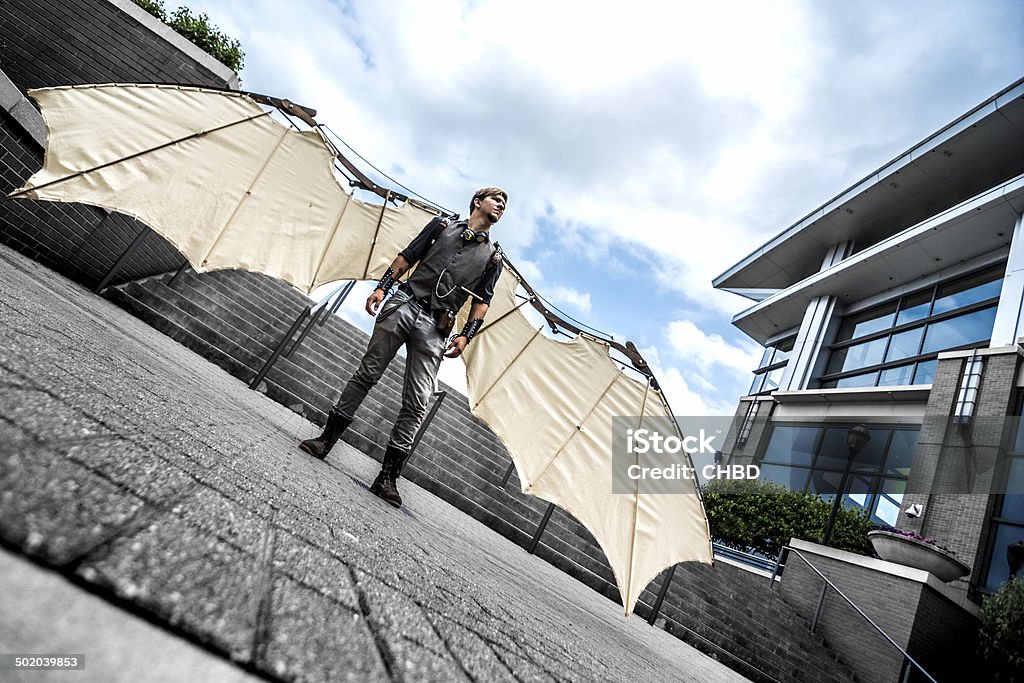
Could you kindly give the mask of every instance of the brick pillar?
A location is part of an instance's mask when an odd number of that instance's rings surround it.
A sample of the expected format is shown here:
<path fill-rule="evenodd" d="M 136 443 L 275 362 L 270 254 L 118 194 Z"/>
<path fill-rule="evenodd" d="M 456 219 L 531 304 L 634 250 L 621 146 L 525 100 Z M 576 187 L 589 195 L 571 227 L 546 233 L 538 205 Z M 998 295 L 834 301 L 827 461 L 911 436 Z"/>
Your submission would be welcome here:
<path fill-rule="evenodd" d="M 991 496 L 1007 429 L 1010 425 L 1007 416 L 1013 406 L 1021 353 L 1019 347 L 1006 347 L 999 349 L 978 349 L 978 353 L 984 360 L 984 369 L 971 423 L 958 426 L 953 418 L 965 364 L 972 351 L 960 351 L 941 354 L 923 422 L 903 508 L 915 503 L 924 505 L 923 515 L 916 519 L 900 515 L 900 528 L 913 530 L 950 548 L 973 570 L 971 576 L 951 584 L 959 590 L 968 591 L 980 577 L 983 547 L 982 540 L 990 512 Z"/>

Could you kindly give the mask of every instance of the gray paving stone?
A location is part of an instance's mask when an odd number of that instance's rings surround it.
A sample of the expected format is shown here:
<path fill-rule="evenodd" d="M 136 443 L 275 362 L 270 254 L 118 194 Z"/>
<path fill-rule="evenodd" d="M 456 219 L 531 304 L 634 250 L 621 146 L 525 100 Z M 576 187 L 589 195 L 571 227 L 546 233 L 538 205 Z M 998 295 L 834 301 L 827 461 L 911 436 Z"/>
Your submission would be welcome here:
<path fill-rule="evenodd" d="M 251 660 L 258 610 L 260 567 L 258 558 L 239 549 L 216 534 L 205 532 L 173 517 L 164 517 L 137 533 L 118 538 L 101 558 L 85 561 L 78 567 L 77 574 L 84 580 L 110 590 L 120 598 L 136 604 L 139 608 L 219 649 L 235 661 L 247 662 Z"/>
<path fill-rule="evenodd" d="M 339 681 L 389 681 L 386 667 L 380 657 L 372 635 L 359 611 L 295 581 L 280 578 L 274 583 L 271 627 L 269 638 L 261 655 L 267 669 L 285 679 Z"/>
<path fill-rule="evenodd" d="M 59 566 L 67 564 L 117 533 L 144 507 L 144 501 L 120 488 L 115 484 L 51 451 L 43 446 L 35 445 L 6 452 L 0 456 L 0 537 L 52 565 Z"/>
<path fill-rule="evenodd" d="M 7 387 L 0 394 L 0 412 L 9 415 L 18 414 L 18 426 L 43 442 L 54 442 L 87 438 L 100 435 L 113 436 L 112 432 L 98 421 L 91 418 L 59 397 L 45 391 L 28 388 Z"/>
<path fill-rule="evenodd" d="M 68 459 L 94 472 L 100 472 L 112 483 L 147 501 L 156 502 L 173 498 L 185 490 L 196 485 L 196 480 L 186 471 L 166 460 L 151 450 L 120 437 L 96 439 L 72 444 L 61 449 Z"/>

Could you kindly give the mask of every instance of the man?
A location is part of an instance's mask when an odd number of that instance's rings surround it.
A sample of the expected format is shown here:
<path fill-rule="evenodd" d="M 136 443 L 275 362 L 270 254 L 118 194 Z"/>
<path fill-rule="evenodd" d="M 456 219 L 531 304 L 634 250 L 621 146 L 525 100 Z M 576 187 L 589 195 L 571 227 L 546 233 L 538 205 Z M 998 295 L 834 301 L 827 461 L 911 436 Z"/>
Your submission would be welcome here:
<path fill-rule="evenodd" d="M 355 412 L 402 345 L 406 345 L 406 365 L 401 408 L 391 432 L 380 472 L 371 486 L 371 492 L 397 508 L 402 502 L 395 484 L 409 455 L 409 449 L 423 419 L 442 356 L 459 357 L 481 326 L 502 268 L 499 249 L 490 242 L 490 228 L 503 216 L 508 194 L 499 187 L 484 187 L 472 195 L 469 219 L 452 223 L 440 218 L 432 220 L 410 244 L 397 256 L 367 300 L 364 310 L 377 317 L 366 353 L 329 415 L 324 431 L 319 437 L 301 442 L 302 451 L 323 460 L 354 418 Z M 471 295 L 473 300 L 468 321 L 460 333 L 445 343 L 457 312 Z M 419 264 L 408 280 L 381 306 L 390 288 L 405 272 Z"/>

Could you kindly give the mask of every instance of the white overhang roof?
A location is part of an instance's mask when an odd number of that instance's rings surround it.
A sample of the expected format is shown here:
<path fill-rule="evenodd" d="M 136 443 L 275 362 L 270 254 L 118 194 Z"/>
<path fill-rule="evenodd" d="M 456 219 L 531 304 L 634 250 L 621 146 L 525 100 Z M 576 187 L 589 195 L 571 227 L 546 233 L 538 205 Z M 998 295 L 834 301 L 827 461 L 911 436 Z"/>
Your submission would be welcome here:
<path fill-rule="evenodd" d="M 852 303 L 902 287 L 942 269 L 979 258 L 1000 250 L 1008 251 L 1016 219 L 1024 209 L 1024 173 L 969 200 L 902 231 L 827 269 L 813 274 L 736 315 L 731 322 L 760 344 L 780 332 L 800 325 L 807 306 L 814 297 L 835 295 L 841 302 Z"/>
<path fill-rule="evenodd" d="M 862 180 L 785 230 L 713 280 L 713 285 L 722 290 L 784 289 L 819 270 L 827 248 L 840 242 L 852 241 L 857 245 L 874 244 L 963 200 L 1024 172 L 1024 80 L 1023 78 Z"/>

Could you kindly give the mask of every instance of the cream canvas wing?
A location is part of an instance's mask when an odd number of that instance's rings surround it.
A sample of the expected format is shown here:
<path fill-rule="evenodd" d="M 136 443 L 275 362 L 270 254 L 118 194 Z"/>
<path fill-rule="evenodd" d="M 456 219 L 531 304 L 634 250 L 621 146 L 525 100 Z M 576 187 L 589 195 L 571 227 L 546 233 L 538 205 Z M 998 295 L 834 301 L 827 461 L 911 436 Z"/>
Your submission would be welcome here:
<path fill-rule="evenodd" d="M 553 341 L 531 326 L 519 309 L 523 303 L 515 298 L 516 276 L 505 268 L 498 283 L 485 326 L 462 355 L 466 363 L 470 408 L 503 440 L 515 463 L 523 492 L 543 498 L 564 508 L 592 533 L 606 555 L 616 579 L 626 614 L 631 613 L 642 590 L 661 570 L 682 561 L 712 562 L 712 552 L 709 531 L 699 491 L 692 481 L 686 493 L 612 493 L 612 426 L 614 417 L 670 417 L 670 413 L 661 394 L 648 384 L 629 376 L 610 359 L 608 345 L 580 336 L 568 342 Z"/>
<path fill-rule="evenodd" d="M 396 208 L 359 201 L 338 184 L 332 171 L 335 155 L 317 129 L 303 132 L 288 130 L 245 94 L 175 86 L 97 85 L 34 90 L 30 93 L 40 104 L 49 133 L 44 165 L 17 194 L 31 198 L 92 204 L 137 217 L 176 246 L 196 269 L 242 268 L 269 274 L 305 290 L 338 279 L 377 279 L 398 252 L 436 215 L 410 202 Z M 565 344 L 551 340 L 532 327 L 518 308 L 516 275 L 506 267 L 497 287 L 485 326 L 465 352 L 471 408 L 506 444 L 517 468 L 524 491 L 560 505 L 590 530 L 609 559 L 628 616 L 643 589 L 661 570 L 679 561 L 712 561 L 707 523 L 698 489 L 671 494 L 612 493 L 612 420 L 616 417 L 669 416 L 663 396 L 648 383 L 627 376 L 610 358 L 608 344 L 582 335 Z"/>
<path fill-rule="evenodd" d="M 174 86 L 138 85 L 93 85 L 32 90 L 29 94 L 39 103 L 49 134 L 43 168 L 26 181 L 24 197 L 97 205 L 136 217 L 172 243 L 198 271 L 237 268 L 266 273 L 308 292 L 320 284 L 340 279 L 370 279 L 378 277 L 397 254 L 435 214 L 409 203 L 396 208 L 371 204 L 352 197 L 337 181 L 332 170 L 335 156 L 317 131 L 293 131 L 279 123 L 245 94 Z"/>

